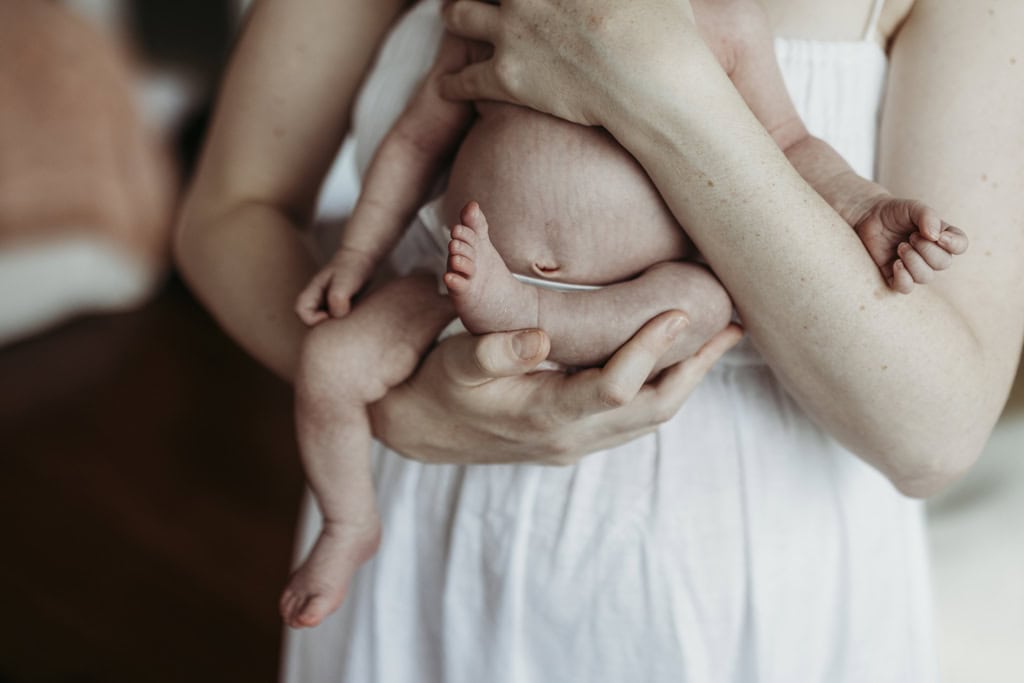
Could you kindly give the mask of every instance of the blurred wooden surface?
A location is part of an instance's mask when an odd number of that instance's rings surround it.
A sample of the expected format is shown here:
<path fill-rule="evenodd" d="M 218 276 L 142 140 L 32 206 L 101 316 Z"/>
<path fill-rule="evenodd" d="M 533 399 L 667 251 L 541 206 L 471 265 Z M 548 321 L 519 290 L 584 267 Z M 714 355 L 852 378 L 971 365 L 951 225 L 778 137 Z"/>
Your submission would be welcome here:
<path fill-rule="evenodd" d="M 276 677 L 280 631 L 275 599 L 286 578 L 302 478 L 293 435 L 290 389 L 250 360 L 221 333 L 179 282 L 173 279 L 155 301 L 136 313 L 83 319 L 0 352 L 0 683 L 51 682 L 273 681 Z"/>

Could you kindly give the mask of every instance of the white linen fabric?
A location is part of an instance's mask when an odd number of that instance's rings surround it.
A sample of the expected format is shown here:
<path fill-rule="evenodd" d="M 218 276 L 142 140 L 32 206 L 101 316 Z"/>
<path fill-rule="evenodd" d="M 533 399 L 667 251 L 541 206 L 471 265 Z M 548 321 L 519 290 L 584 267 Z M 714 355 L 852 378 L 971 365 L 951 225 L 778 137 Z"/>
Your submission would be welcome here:
<path fill-rule="evenodd" d="M 384 531 L 380 553 L 361 569 L 342 608 L 316 629 L 286 633 L 282 677 L 287 683 L 591 683 L 637 681 L 648 683 L 921 683 L 934 680 L 928 571 L 921 504 L 904 498 L 879 474 L 818 429 L 784 391 L 748 342 L 729 354 L 711 371 L 679 413 L 656 433 L 609 451 L 592 454 L 573 467 L 423 465 L 376 445 L 375 476 Z M 875 41 L 833 43 L 779 40 L 776 47 L 789 89 L 810 130 L 833 144 L 861 174 L 872 175 L 877 120 L 886 71 L 886 56 Z M 360 174 L 416 82 L 428 68 L 439 37 L 438 0 L 417 4 L 391 33 L 355 110 L 356 157 Z M 319 518 L 308 497 L 296 550 L 304 555 L 319 529 Z"/>

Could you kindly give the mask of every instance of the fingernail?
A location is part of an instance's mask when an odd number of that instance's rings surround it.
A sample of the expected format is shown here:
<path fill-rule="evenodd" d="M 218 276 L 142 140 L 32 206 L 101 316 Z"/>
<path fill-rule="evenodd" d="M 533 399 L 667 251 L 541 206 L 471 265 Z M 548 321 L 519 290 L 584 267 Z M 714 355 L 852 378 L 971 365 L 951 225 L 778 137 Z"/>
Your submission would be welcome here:
<path fill-rule="evenodd" d="M 513 337 L 512 342 L 513 350 L 520 359 L 527 360 L 534 358 L 539 352 L 541 344 L 541 340 L 540 333 L 536 331 L 525 331 L 519 333 Z"/>
<path fill-rule="evenodd" d="M 939 236 L 938 241 L 942 245 L 946 246 L 950 245 L 951 241 L 951 237 L 948 233 L 944 233 Z"/>
<path fill-rule="evenodd" d="M 685 316 L 676 316 L 669 320 L 666 327 L 666 333 L 669 338 L 674 340 L 683 329 L 688 325 L 689 321 Z"/>

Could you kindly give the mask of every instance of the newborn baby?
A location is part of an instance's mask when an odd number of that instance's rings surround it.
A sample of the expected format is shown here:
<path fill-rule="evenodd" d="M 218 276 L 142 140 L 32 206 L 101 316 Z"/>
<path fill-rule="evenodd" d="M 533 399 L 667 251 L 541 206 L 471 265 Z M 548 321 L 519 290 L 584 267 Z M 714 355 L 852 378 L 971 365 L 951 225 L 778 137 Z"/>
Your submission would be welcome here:
<path fill-rule="evenodd" d="M 298 316 L 329 338 L 327 358 L 304 358 L 297 380 L 299 442 L 308 477 L 325 522 L 314 549 L 294 573 L 281 599 L 281 615 L 290 626 L 314 626 L 339 605 L 357 568 L 375 552 L 380 536 L 369 463 L 371 435 L 366 407 L 411 374 L 427 346 L 413 348 L 395 336 L 408 314 L 405 289 L 396 280 L 379 289 L 349 317 L 351 298 L 365 286 L 373 270 L 397 242 L 446 168 L 452 166 L 445 194 L 421 213 L 417 229 L 428 229 L 440 244 L 436 268 L 465 327 L 473 333 L 540 327 L 551 337 L 550 359 L 570 367 L 601 364 L 648 320 L 669 309 L 686 311 L 690 333 L 662 362 L 662 367 L 691 356 L 702 342 L 729 323 L 732 310 L 729 297 L 708 268 L 682 259 L 694 256 L 691 244 L 639 164 L 603 130 L 575 125 L 526 109 L 503 104 L 450 102 L 440 96 L 439 78 L 483 57 L 481 46 L 445 35 L 434 65 L 407 108 L 382 143 L 368 171 L 363 190 L 336 254 L 298 297 Z M 726 16 L 712 3 L 693 2 L 699 26 L 752 111 L 784 150 L 801 150 L 790 156 L 801 173 L 853 227 L 891 285 L 940 269 L 967 247 L 964 235 L 919 202 L 893 198 L 879 186 L 857 176 L 830 147 L 808 135 L 791 104 L 775 62 L 770 31 L 756 3 L 729 3 L 729 12 L 751 12 L 751 16 Z M 388 357 L 384 367 L 366 367 L 364 349 Z M 734 23 L 745 27 L 741 34 L 725 30 Z M 439 235 L 451 225 L 451 241 Z M 421 277 L 416 286 L 435 287 Z"/>

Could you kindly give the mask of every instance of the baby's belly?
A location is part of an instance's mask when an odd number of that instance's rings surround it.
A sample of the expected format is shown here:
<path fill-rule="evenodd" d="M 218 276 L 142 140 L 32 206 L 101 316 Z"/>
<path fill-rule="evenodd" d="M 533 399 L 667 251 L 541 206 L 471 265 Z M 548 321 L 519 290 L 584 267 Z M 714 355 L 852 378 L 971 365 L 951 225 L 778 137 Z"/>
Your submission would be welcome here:
<path fill-rule="evenodd" d="M 462 144 L 452 168 L 443 209 L 448 225 L 457 223 L 459 211 L 469 200 L 477 200 L 489 221 L 491 239 L 512 271 L 564 282 L 602 284 L 628 279 L 655 263 L 684 257 L 689 251 L 688 241 L 641 166 L 604 130 L 576 125 L 522 108 L 496 104 L 481 104 L 479 117 Z"/>

